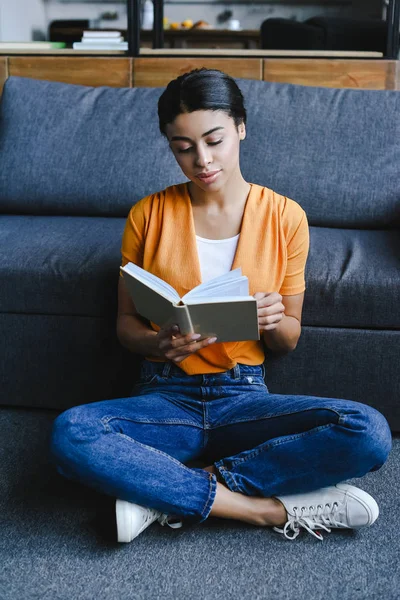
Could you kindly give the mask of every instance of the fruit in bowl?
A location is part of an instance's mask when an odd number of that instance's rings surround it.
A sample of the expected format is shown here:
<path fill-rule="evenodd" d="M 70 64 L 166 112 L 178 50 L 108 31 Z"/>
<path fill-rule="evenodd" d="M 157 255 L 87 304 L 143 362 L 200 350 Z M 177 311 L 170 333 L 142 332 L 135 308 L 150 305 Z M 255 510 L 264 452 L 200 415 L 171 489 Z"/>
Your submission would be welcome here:
<path fill-rule="evenodd" d="M 191 19 L 187 19 L 181 23 L 182 28 L 183 28 L 187 29 L 192 27 L 193 25 L 193 21 Z"/>
<path fill-rule="evenodd" d="M 180 29 L 180 23 L 178 22 L 171 22 L 170 25 L 170 29 L 171 29 L 175 30 Z"/>
<path fill-rule="evenodd" d="M 212 27 L 209 23 L 203 20 L 200 20 L 193 24 L 192 29 L 211 29 Z"/>

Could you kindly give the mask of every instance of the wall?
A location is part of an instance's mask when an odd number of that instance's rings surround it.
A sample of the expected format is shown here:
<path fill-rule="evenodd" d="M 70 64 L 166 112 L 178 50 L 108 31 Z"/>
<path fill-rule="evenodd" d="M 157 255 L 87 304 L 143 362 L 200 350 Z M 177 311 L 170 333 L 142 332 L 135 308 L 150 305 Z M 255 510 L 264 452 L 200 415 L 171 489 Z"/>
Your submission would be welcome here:
<path fill-rule="evenodd" d="M 45 10 L 45 5 L 42 0 L 0 0 L 0 41 L 29 41 L 41 35 L 34 32 L 43 32 L 46 30 L 47 24 Z"/>

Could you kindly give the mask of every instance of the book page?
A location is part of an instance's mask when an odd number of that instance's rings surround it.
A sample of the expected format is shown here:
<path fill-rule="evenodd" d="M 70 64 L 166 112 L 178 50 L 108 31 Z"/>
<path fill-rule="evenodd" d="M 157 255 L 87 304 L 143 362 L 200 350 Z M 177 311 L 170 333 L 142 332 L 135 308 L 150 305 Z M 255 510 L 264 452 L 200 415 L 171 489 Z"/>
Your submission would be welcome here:
<path fill-rule="evenodd" d="M 222 275 L 205 282 L 194 288 L 184 296 L 182 297 L 182 301 L 186 303 L 190 299 L 200 297 L 239 295 L 248 295 L 248 280 L 246 276 L 243 276 L 241 268 L 237 268 Z"/>
<path fill-rule="evenodd" d="M 249 286 L 247 276 L 243 276 L 236 281 L 228 282 L 220 286 L 213 287 L 208 290 L 201 291 L 195 294 L 186 294 L 182 299 L 183 302 L 187 304 L 199 301 L 203 298 L 225 297 L 225 299 L 229 299 L 232 297 L 245 296 L 249 296 Z"/>

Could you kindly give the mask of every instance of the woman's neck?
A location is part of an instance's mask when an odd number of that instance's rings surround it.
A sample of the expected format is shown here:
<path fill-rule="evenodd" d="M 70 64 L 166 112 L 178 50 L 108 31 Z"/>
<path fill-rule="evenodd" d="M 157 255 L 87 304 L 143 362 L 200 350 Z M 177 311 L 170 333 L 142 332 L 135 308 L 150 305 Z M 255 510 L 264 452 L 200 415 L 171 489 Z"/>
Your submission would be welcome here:
<path fill-rule="evenodd" d="M 213 206 L 221 210 L 232 208 L 243 202 L 243 198 L 246 198 L 251 188 L 250 184 L 245 181 L 241 174 L 238 177 L 227 182 L 223 188 L 213 191 L 205 191 L 198 186 L 191 182 L 188 183 L 188 189 L 192 205 L 197 207 L 204 206 Z"/>

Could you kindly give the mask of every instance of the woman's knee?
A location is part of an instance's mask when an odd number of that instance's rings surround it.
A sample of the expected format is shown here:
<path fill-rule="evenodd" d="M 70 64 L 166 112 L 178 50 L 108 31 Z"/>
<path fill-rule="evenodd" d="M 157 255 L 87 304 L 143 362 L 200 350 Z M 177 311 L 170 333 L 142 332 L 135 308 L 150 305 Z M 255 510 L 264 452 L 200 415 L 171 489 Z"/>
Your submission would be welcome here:
<path fill-rule="evenodd" d="M 50 452 L 54 462 L 55 462 L 67 455 L 71 458 L 74 451 L 74 447 L 96 440 L 102 432 L 102 425 L 99 419 L 95 417 L 90 409 L 90 405 L 79 405 L 66 410 L 56 417 L 53 423 L 50 442 Z"/>
<path fill-rule="evenodd" d="M 373 471 L 378 469 L 385 463 L 389 456 L 392 446 L 392 433 L 388 422 L 382 413 L 372 407 L 368 407 L 369 419 L 368 418 L 369 426 L 369 434 L 372 456 L 375 463 L 371 470 Z"/>
<path fill-rule="evenodd" d="M 368 405 L 359 403 L 354 403 L 356 405 L 356 413 L 353 420 L 354 430 L 357 431 L 359 444 L 354 443 L 354 447 L 355 451 L 362 454 L 363 460 L 368 462 L 369 467 L 368 471 L 374 471 L 379 469 L 386 461 L 390 453 L 392 446 L 392 434 L 387 420 L 381 412 L 374 408 Z"/>

